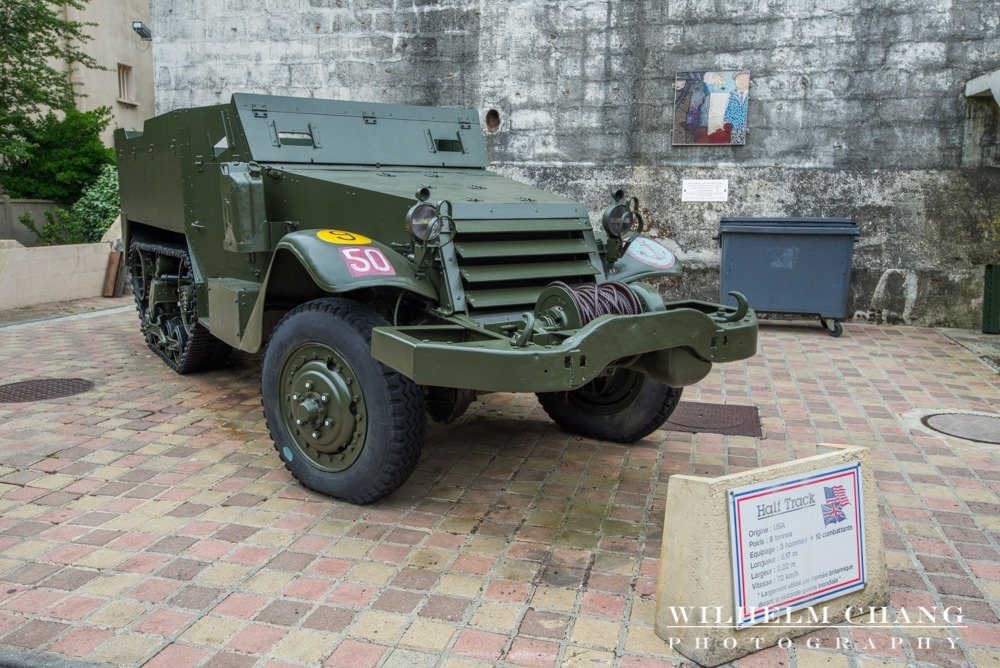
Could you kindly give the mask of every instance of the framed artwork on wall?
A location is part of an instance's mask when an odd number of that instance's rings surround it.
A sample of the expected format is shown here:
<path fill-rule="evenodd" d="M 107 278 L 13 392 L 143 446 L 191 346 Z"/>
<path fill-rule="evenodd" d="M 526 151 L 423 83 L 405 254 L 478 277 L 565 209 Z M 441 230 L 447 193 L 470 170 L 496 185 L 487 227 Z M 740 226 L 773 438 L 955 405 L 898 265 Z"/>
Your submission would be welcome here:
<path fill-rule="evenodd" d="M 744 145 L 746 141 L 750 73 L 746 70 L 677 72 L 675 80 L 675 93 L 673 131 L 673 145 Z"/>

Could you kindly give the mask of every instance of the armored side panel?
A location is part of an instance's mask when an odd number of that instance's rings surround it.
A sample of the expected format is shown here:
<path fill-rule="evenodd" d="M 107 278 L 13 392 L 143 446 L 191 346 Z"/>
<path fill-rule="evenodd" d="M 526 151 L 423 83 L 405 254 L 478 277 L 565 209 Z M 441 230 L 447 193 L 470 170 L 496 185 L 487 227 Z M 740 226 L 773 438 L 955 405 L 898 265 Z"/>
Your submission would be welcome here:
<path fill-rule="evenodd" d="M 121 129 L 116 132 L 115 138 L 118 160 L 122 210 L 124 221 L 137 221 L 158 228 L 180 233 L 184 232 L 185 208 L 183 162 L 188 146 L 186 129 L 189 112 L 176 111 L 147 120 L 142 134 L 128 135 Z"/>

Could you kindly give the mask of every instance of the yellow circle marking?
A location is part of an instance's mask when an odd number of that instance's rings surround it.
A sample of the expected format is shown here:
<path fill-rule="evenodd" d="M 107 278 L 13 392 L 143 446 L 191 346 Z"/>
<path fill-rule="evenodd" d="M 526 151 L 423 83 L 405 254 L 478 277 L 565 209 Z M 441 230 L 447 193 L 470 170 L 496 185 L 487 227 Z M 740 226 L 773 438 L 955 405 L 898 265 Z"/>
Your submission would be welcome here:
<path fill-rule="evenodd" d="M 321 240 L 329 243 L 345 245 L 365 245 L 369 244 L 373 241 L 366 236 L 342 230 L 325 229 L 317 231 L 317 237 Z"/>

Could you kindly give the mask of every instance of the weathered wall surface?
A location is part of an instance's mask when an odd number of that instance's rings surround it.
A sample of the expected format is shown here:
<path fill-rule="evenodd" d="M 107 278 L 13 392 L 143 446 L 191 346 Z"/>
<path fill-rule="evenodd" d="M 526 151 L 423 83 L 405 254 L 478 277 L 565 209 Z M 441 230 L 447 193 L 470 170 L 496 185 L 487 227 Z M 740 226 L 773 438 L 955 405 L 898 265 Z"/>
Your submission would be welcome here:
<path fill-rule="evenodd" d="M 92 109 L 107 105 L 112 111 L 112 121 L 101 136 L 109 147 L 113 142 L 113 133 L 116 128 L 141 129 L 144 120 L 154 115 L 153 63 L 150 42 L 143 42 L 131 27 L 133 21 L 143 21 L 148 27 L 151 23 L 149 0 L 90 0 L 82 10 L 65 6 L 66 15 L 71 19 L 90 24 L 85 31 L 94 39 L 81 45 L 82 50 L 92 56 L 105 69 L 101 70 L 73 67 L 70 78 L 77 91 L 84 96 L 77 102 L 82 109 Z M 126 65 L 132 68 L 130 99 L 119 98 L 118 64 Z"/>
<path fill-rule="evenodd" d="M 675 238 L 693 269 L 680 290 L 708 298 L 717 293 L 718 249 L 712 238 L 722 215 L 851 216 L 862 222 L 863 237 L 857 248 L 850 312 L 863 317 L 920 323 L 975 326 L 981 310 L 983 263 L 1000 261 L 1000 155 L 995 104 L 962 98 L 964 81 L 1000 66 L 1000 17 L 991 3 L 965 0 L 728 0 L 705 1 L 471 0 L 152 0 L 158 111 L 225 100 L 234 90 L 436 105 L 459 105 L 500 111 L 501 129 L 486 138 L 492 163 L 499 171 L 582 200 L 598 212 L 615 186 L 638 194 L 658 234 Z M 753 76 L 746 147 L 672 147 L 671 111 L 676 70 L 749 67 Z M 680 203 L 681 178 L 730 178 L 729 203 Z"/>

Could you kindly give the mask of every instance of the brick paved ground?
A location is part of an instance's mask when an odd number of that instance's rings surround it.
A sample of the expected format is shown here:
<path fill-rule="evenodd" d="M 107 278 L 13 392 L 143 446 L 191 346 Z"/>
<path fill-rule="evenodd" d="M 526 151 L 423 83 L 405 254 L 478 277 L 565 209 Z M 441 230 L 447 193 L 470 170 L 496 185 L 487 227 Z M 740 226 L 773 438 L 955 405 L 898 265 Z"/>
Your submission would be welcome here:
<path fill-rule="evenodd" d="M 1000 393 L 997 376 L 967 351 L 932 329 L 848 325 L 843 339 L 829 338 L 816 327 L 770 326 L 762 331 L 760 356 L 716 371 L 685 398 L 760 406 L 765 440 L 660 431 L 632 448 L 569 437 L 548 422 L 531 396 L 494 395 L 477 404 L 458 425 L 430 427 L 422 465 L 400 492 L 374 507 L 353 507 L 303 491 L 279 464 L 261 420 L 257 360 L 244 357 L 230 370 L 182 378 L 167 370 L 141 343 L 133 314 L 116 314 L 0 329 L 0 362 L 6 382 L 41 376 L 80 376 L 98 381 L 93 392 L 59 401 L 0 406 L 0 645 L 117 665 L 230 666 L 305 664 L 415 666 L 465 663 L 675 665 L 683 661 L 651 632 L 664 492 L 672 472 L 714 474 L 811 455 L 821 441 L 871 446 L 875 456 L 894 605 L 961 605 L 966 629 L 827 629 L 784 649 L 770 649 L 739 662 L 740 666 L 1000 665 L 1000 503 L 1000 448 L 939 437 L 908 427 L 901 417 L 914 409 L 957 408 L 995 411 Z M 859 642 L 862 649 L 835 649 L 836 639 Z M 935 636 L 929 647 L 920 647 L 916 636 Z"/>

